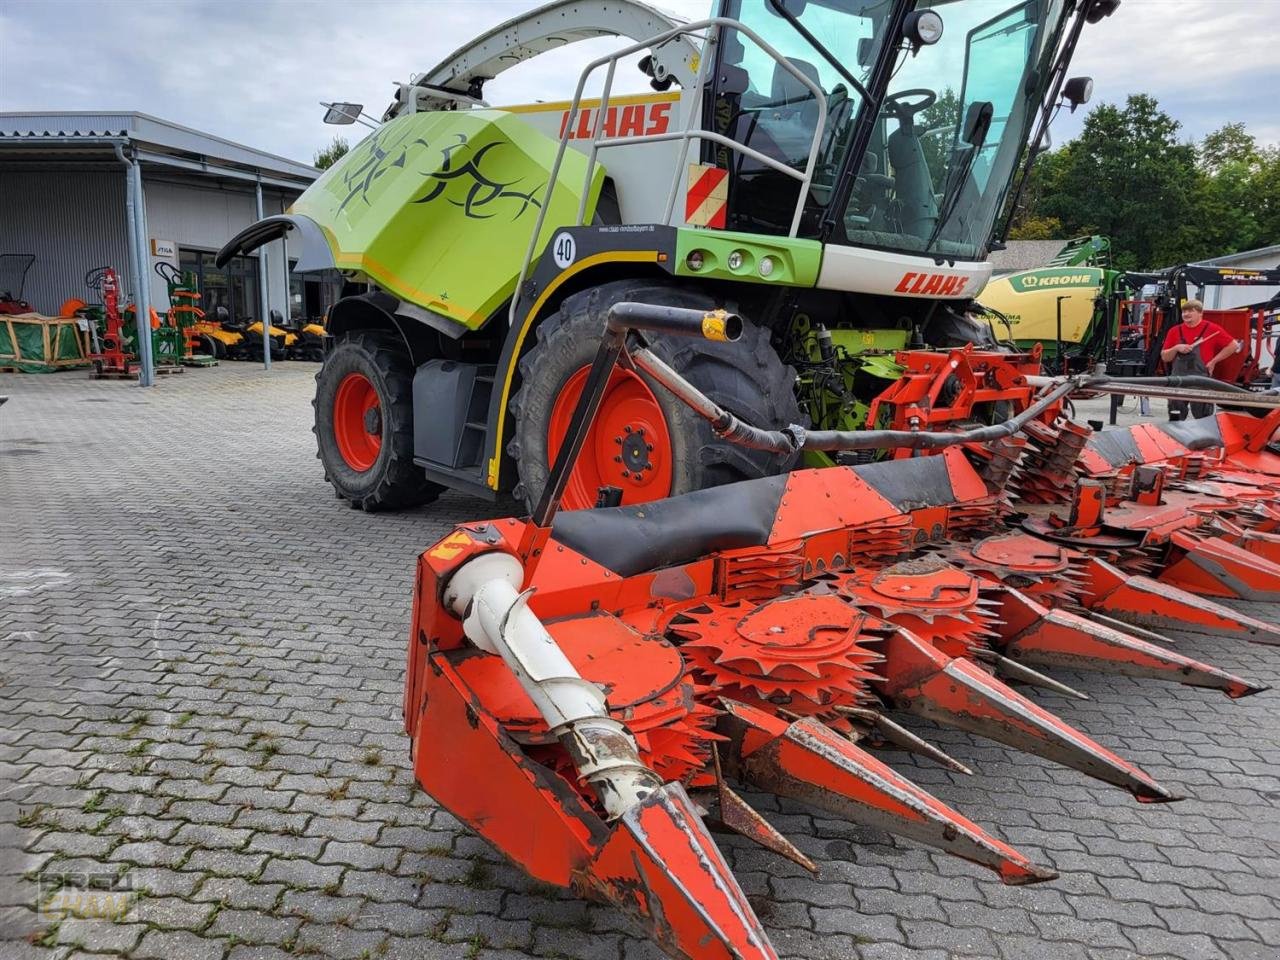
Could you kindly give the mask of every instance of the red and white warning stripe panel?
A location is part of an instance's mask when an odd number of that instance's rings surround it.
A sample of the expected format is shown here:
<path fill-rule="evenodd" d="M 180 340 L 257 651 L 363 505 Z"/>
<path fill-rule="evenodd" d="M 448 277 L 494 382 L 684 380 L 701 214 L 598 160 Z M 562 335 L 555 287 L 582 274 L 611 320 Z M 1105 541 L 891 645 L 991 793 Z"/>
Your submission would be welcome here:
<path fill-rule="evenodd" d="M 728 171 L 719 167 L 699 164 L 690 164 L 688 168 L 685 220 L 690 225 L 724 229 L 727 224 L 728 185 Z"/>

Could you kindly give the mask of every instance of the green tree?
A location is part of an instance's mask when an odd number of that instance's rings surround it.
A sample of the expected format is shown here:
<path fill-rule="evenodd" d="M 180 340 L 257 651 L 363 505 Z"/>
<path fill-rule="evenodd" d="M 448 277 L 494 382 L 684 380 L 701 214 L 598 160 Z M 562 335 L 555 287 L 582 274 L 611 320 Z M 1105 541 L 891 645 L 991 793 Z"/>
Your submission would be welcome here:
<path fill-rule="evenodd" d="M 335 136 L 329 145 L 315 154 L 314 161 L 314 166 L 322 170 L 328 169 L 349 151 L 350 146 L 347 140 L 341 136 Z"/>
<path fill-rule="evenodd" d="M 956 141 L 958 126 L 960 122 L 960 102 L 955 90 L 948 86 L 938 97 L 934 104 L 922 111 L 915 121 L 916 128 L 922 139 L 922 147 L 928 168 L 931 173 L 935 192 L 939 192 L 943 189 L 949 156 Z"/>
<path fill-rule="evenodd" d="M 1049 215 L 1045 212 L 1046 199 L 1060 191 L 1062 174 L 1068 160 L 1070 144 L 1060 150 L 1041 153 L 1036 159 L 1013 214 L 1009 237 L 1016 240 L 1068 238 L 1072 235 L 1058 217 Z"/>
<path fill-rule="evenodd" d="M 1179 139 L 1179 125 L 1148 95 L 1133 95 L 1122 106 L 1102 105 L 1089 112 L 1081 136 L 1038 158 L 1012 218 L 1012 239 L 1044 239 L 1097 233 L 1111 237 L 1114 262 L 1121 268 L 1150 269 L 1200 260 L 1274 243 L 1280 238 L 1280 146 L 1259 146 L 1242 123 L 1226 123 L 1196 144 Z"/>
<path fill-rule="evenodd" d="M 1258 220 L 1258 201 L 1265 197 L 1266 191 L 1261 179 L 1263 157 L 1254 139 L 1241 123 L 1228 123 L 1206 136 L 1199 147 L 1199 166 L 1201 174 L 1186 222 L 1179 227 L 1189 259 L 1202 259 L 1249 249 L 1265 241 Z"/>
<path fill-rule="evenodd" d="M 1250 203 L 1257 229 L 1255 246 L 1264 246 L 1280 242 L 1280 144 L 1260 149 L 1256 169 L 1250 181 Z"/>
<path fill-rule="evenodd" d="M 1047 217 L 1028 216 L 1022 218 L 1011 227 L 1010 234 L 1010 240 L 1036 240 L 1069 239 L 1067 232 L 1061 221 L 1053 217 Z"/>
<path fill-rule="evenodd" d="M 1178 140 L 1179 123 L 1160 109 L 1155 99 L 1143 93 L 1129 96 L 1124 107 L 1106 104 L 1097 107 L 1087 116 L 1081 135 L 1065 147 L 1056 189 L 1045 194 L 1039 215 L 1057 217 L 1072 235 L 1096 233 L 1111 237 L 1116 266 L 1131 269 L 1151 268 L 1187 260 L 1188 247 L 1198 244 L 1187 222 L 1201 174 L 1197 166 L 1199 155 L 1195 146 Z"/>
<path fill-rule="evenodd" d="M 1260 158 L 1257 144 L 1255 138 L 1246 132 L 1244 123 L 1232 122 L 1207 135 L 1202 142 L 1200 148 L 1200 157 L 1201 167 L 1210 175 L 1217 175 L 1226 167 L 1243 165 L 1249 167 L 1255 166 Z"/>

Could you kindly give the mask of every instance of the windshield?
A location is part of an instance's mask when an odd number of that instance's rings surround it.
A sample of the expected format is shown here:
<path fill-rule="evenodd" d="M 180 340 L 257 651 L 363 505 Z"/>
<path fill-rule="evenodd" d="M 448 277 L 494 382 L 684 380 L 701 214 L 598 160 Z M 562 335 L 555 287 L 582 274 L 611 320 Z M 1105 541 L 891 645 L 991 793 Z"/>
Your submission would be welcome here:
<path fill-rule="evenodd" d="M 865 101 L 858 87 L 865 88 L 880 52 L 883 27 L 894 0 L 811 0 L 729 0 L 723 15 L 743 22 L 823 90 L 827 98 L 827 112 L 810 195 L 817 206 L 825 206 L 850 143 L 853 122 Z M 712 114 L 712 128 L 763 154 L 800 170 L 806 166 L 816 129 L 819 104 L 810 90 L 738 30 L 726 30 L 722 35 Z M 711 150 L 716 165 L 730 169 L 733 184 L 728 228 L 760 232 L 786 232 L 797 200 L 797 183 L 745 154 L 718 147 Z M 809 231 L 817 227 L 816 212 L 809 209 L 805 223 Z"/>
<path fill-rule="evenodd" d="M 1014 171 L 1035 104 L 1026 85 L 1061 10 L 1062 0 L 1028 0 L 1010 5 L 1008 0 L 958 0 L 918 3 L 916 9 L 936 8 L 945 25 L 942 40 L 901 63 L 891 82 L 843 222 L 848 243 L 969 259 L 981 258 Z M 989 110 L 989 123 L 965 127 Z"/>
<path fill-rule="evenodd" d="M 964 259 L 981 259 L 1013 174 L 1040 92 L 1030 80 L 1062 17 L 1063 0 L 919 0 L 915 10 L 935 9 L 945 23 L 942 39 L 914 54 L 900 50 L 844 211 L 836 216 L 831 242 Z M 729 0 L 724 13 L 750 27 L 825 91 L 828 100 L 826 121 L 800 233 L 816 234 L 849 151 L 895 3 L 885 0 Z M 712 128 L 770 157 L 803 170 L 816 128 L 818 105 L 813 94 L 739 31 L 724 31 L 710 118 Z M 717 146 L 709 149 L 712 161 L 732 172 L 728 228 L 773 233 L 787 231 L 799 195 L 796 183 L 746 155 Z"/>

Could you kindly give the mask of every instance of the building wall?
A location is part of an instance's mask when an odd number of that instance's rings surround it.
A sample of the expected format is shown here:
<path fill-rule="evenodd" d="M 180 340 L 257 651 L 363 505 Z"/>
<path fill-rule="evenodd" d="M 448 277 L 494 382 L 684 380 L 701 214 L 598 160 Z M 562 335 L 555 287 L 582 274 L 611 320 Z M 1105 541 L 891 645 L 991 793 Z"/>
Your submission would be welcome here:
<path fill-rule="evenodd" d="M 126 299 L 133 297 L 134 283 L 129 271 L 125 170 L 119 169 L 5 169 L 0 177 L 0 253 L 33 253 L 37 258 L 27 275 L 24 297 L 39 312 L 55 315 L 63 302 L 72 296 L 96 303 L 96 295 L 84 286 L 84 274 L 95 267 L 109 265 L 117 269 Z M 241 229 L 257 219 L 252 184 L 223 187 L 168 179 L 152 167 L 144 166 L 144 190 L 148 238 L 147 274 L 151 303 L 160 312 L 168 308 L 166 284 L 154 271 L 153 240 L 172 241 L 176 246 L 215 251 Z M 269 307 L 288 317 L 288 294 L 283 241 L 267 245 Z M 294 198 L 268 188 L 264 192 L 264 215 L 280 214 Z"/>
<path fill-rule="evenodd" d="M 74 297 L 96 303 L 96 296 L 83 285 L 84 274 L 96 267 L 109 264 L 116 269 L 126 290 L 133 289 L 128 267 L 124 168 L 112 170 L 72 171 L 45 170 L 41 171 L 5 170 L 0 177 L 0 253 L 32 253 L 37 258 L 27 275 L 24 297 L 38 311 L 54 315 L 65 300 Z"/>
<path fill-rule="evenodd" d="M 151 180 L 144 177 L 151 272 L 150 297 L 157 309 L 168 309 L 167 286 L 154 271 L 154 263 L 167 258 L 177 267 L 176 247 L 216 251 L 237 232 L 257 220 L 253 184 L 218 186 L 166 180 L 153 173 Z M 288 295 L 283 243 L 278 241 L 267 245 L 269 309 L 279 310 L 283 316 L 288 317 Z M 264 189 L 264 215 L 280 214 L 293 200 L 275 191 Z M 175 244 L 175 256 L 171 258 L 155 256 L 153 242 L 158 240 Z"/>

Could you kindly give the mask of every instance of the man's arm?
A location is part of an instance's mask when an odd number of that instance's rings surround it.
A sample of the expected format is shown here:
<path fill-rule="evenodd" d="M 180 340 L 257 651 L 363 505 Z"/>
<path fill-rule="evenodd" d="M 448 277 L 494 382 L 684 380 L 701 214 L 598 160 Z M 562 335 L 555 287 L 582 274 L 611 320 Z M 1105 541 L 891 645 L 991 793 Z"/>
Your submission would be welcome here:
<path fill-rule="evenodd" d="M 1227 341 L 1226 345 L 1207 363 L 1207 368 L 1210 374 L 1213 373 L 1217 364 L 1226 358 L 1239 352 L 1243 347 L 1243 341 L 1232 339 L 1228 333 L 1220 328 L 1215 334 L 1216 340 L 1219 336 Z"/>
<path fill-rule="evenodd" d="M 1166 339 L 1165 347 L 1160 354 L 1162 361 L 1169 364 L 1176 356 L 1189 353 L 1193 349 L 1199 349 L 1200 338 L 1190 343 L 1171 343 L 1173 330 L 1180 329 L 1175 326 Z"/>
<path fill-rule="evenodd" d="M 1160 356 L 1162 361 L 1169 364 L 1176 356 L 1189 352 L 1190 347 L 1184 343 L 1178 343 L 1174 342 L 1174 336 L 1175 332 L 1180 330 L 1180 326 L 1175 326 L 1166 333 L 1164 344 Z"/>

